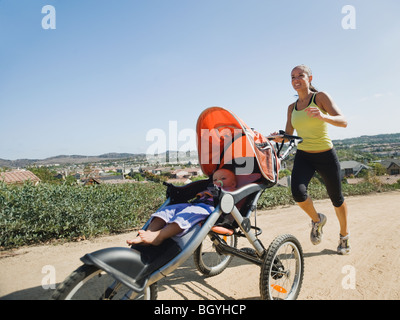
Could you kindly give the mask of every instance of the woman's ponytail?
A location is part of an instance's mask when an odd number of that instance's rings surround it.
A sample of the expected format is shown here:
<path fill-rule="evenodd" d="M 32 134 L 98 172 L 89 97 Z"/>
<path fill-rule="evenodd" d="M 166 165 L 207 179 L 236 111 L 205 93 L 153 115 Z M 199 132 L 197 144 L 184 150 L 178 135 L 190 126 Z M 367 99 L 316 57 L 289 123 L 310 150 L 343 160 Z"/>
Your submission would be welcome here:
<path fill-rule="evenodd" d="M 315 93 L 319 91 L 310 83 L 309 86 L 309 88 L 311 92 L 315 92 Z"/>

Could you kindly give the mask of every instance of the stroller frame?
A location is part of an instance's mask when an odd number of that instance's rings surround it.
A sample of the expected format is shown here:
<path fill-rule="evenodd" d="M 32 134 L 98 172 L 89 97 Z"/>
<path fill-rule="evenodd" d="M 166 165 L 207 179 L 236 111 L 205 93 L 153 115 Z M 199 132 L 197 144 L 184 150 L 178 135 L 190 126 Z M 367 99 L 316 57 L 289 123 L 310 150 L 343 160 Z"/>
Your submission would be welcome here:
<path fill-rule="evenodd" d="M 168 274 L 173 271 L 189 258 L 202 242 L 207 235 L 211 235 L 215 242 L 217 242 L 218 248 L 223 253 L 236 255 L 249 261 L 261 265 L 262 261 L 261 259 L 265 252 L 265 248 L 250 227 L 249 220 L 251 213 L 255 210 L 258 199 L 266 186 L 253 183 L 233 192 L 225 192 L 220 189 L 220 203 L 209 217 L 201 224 L 203 224 L 198 232 L 193 238 L 189 240 L 187 245 L 183 248 L 181 253 L 173 259 L 157 273 L 150 277 L 149 284 L 159 280 L 161 274 Z M 249 241 L 256 251 L 259 258 L 255 258 L 254 255 L 248 254 L 226 244 L 215 232 L 211 230 L 222 214 L 232 214 L 242 233 Z M 252 194 L 256 194 L 252 200 L 246 215 L 242 216 L 236 205 L 239 201 Z"/>
<path fill-rule="evenodd" d="M 151 246 L 132 246 L 134 250 L 126 248 L 108 248 L 87 254 L 80 259 L 86 264 L 94 265 L 113 275 L 119 281 L 129 287 L 133 291 L 127 295 L 131 298 L 144 291 L 146 287 L 150 286 L 166 276 L 175 270 L 191 256 L 209 233 L 215 238 L 221 251 L 227 254 L 237 255 L 242 258 L 260 265 L 262 262 L 261 258 L 266 251 L 260 240 L 255 235 L 249 226 L 247 222 L 256 204 L 259 197 L 264 190 L 266 186 L 253 183 L 232 192 L 225 192 L 222 190 L 218 190 L 220 194 L 220 203 L 205 221 L 195 226 L 186 234 L 182 237 L 169 241 L 165 241 L 166 244 L 161 248 L 162 254 L 158 253 L 156 259 L 152 256 L 150 258 L 139 256 L 149 254 L 155 248 Z M 253 255 L 242 252 L 235 248 L 230 247 L 211 230 L 222 214 L 227 214 L 232 213 L 234 218 L 242 232 L 247 238 L 255 249 L 259 258 L 255 258 Z M 252 200 L 246 215 L 244 218 L 234 204 L 230 213 L 226 209 L 224 203 L 228 201 L 232 203 L 232 200 L 236 203 L 252 194 L 256 194 Z M 178 187 L 170 185 L 168 192 L 173 192 L 177 193 L 190 186 L 182 187 Z M 161 209 L 173 202 L 173 198 L 170 195 L 160 208 Z M 127 259 L 133 268 L 127 271 L 121 271 L 124 267 Z M 208 180 L 191 183 L 192 186 L 201 185 Z M 149 219 L 142 229 L 147 229 L 151 219 Z M 114 258 L 120 255 L 125 257 Z M 152 260 L 149 264 L 146 260 Z M 144 272 L 143 273 L 143 269 L 148 269 Z M 168 247 L 169 250 L 163 250 Z M 146 263 L 142 264 L 144 259 Z"/>
<path fill-rule="evenodd" d="M 293 236 L 287 235 L 283 238 L 275 239 L 267 250 L 258 237 L 262 230 L 255 226 L 251 226 L 250 217 L 256 210 L 258 200 L 265 189 L 272 187 L 276 182 L 272 182 L 265 179 L 259 179 L 230 192 L 214 187 L 214 194 L 217 204 L 214 211 L 201 223 L 196 225 L 182 237 L 165 240 L 159 247 L 151 246 L 135 245 L 131 248 L 117 247 L 103 249 L 84 255 L 80 260 L 85 264 L 81 268 L 87 266 L 103 270 L 115 279 L 114 283 L 107 289 L 102 297 L 107 299 L 112 298 L 116 289 L 121 283 L 128 287 L 129 291 L 124 295 L 124 299 L 133 299 L 141 295 L 160 280 L 170 274 L 186 261 L 201 245 L 205 238 L 209 236 L 213 243 L 218 254 L 236 256 L 255 264 L 261 266 L 260 287 L 262 299 L 276 299 L 270 292 L 274 289 L 278 291 L 287 290 L 278 285 L 270 284 L 271 272 L 275 273 L 274 279 L 282 278 L 285 274 L 289 275 L 289 271 L 285 271 L 279 260 L 279 249 L 286 244 L 290 245 L 296 257 L 296 278 L 286 298 L 295 299 L 299 293 L 303 276 L 303 256 L 300 244 Z M 241 250 L 227 244 L 218 233 L 212 230 L 219 218 L 230 213 L 237 225 L 234 229 L 234 235 L 246 237 L 253 248 L 249 250 Z M 205 190 L 212 180 L 210 179 L 197 181 L 180 187 L 167 184 L 167 198 L 160 210 L 171 204 L 189 200 L 193 198 L 197 192 Z M 53 294 L 52 299 L 69 299 L 86 281 L 85 279 L 69 288 L 74 272 Z M 295 145 L 299 137 L 282 134 L 279 136 L 290 141 L 289 146 L 283 156 L 278 156 L 283 146 L 283 141 L 276 156 L 279 161 L 284 159 Z M 237 205 L 241 200 L 246 201 L 239 211 Z M 269 142 L 264 145 L 256 145 L 260 148 L 270 148 Z M 142 229 L 146 229 L 150 223 L 150 218 Z M 277 136 L 268 138 L 271 140 Z M 79 271 L 79 267 L 75 272 Z"/>

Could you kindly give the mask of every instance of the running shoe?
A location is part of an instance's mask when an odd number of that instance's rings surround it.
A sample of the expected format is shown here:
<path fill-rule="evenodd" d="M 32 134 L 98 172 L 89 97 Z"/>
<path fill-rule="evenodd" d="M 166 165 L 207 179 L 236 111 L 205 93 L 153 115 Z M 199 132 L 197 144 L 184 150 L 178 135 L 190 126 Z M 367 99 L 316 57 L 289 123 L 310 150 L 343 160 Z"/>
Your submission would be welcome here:
<path fill-rule="evenodd" d="M 350 234 L 349 234 L 345 236 L 340 235 L 339 244 L 337 248 L 338 255 L 339 254 L 346 255 L 350 253 L 351 247 L 350 248 L 349 238 Z"/>
<path fill-rule="evenodd" d="M 324 225 L 325 225 L 327 221 L 327 217 L 323 214 L 322 213 L 318 213 L 320 220 L 321 221 L 317 222 L 312 221 L 312 227 L 310 235 L 310 239 L 313 244 L 316 245 L 320 243 L 322 239 L 323 230 L 322 229 Z"/>

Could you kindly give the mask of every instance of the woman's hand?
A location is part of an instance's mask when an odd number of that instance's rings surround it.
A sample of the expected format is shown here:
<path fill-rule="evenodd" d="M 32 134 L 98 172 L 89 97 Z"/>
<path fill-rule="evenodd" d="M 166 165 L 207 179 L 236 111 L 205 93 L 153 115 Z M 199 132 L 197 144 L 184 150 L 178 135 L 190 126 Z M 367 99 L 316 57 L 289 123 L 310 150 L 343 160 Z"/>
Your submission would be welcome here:
<path fill-rule="evenodd" d="M 321 120 L 324 120 L 324 114 L 316 107 L 310 107 L 305 110 L 309 117 L 313 118 L 317 118 Z"/>
<path fill-rule="evenodd" d="M 279 143 L 283 141 L 284 139 L 283 140 L 283 135 L 278 132 L 272 132 L 274 133 L 270 133 L 270 135 L 266 138 L 268 139 Z"/>
<path fill-rule="evenodd" d="M 347 127 L 347 122 L 344 116 L 340 114 L 340 112 L 335 108 L 331 107 L 331 109 L 329 109 L 328 114 L 323 113 L 319 108 L 315 107 L 310 107 L 306 109 L 305 110 L 310 117 L 319 119 L 335 126 L 342 127 Z"/>

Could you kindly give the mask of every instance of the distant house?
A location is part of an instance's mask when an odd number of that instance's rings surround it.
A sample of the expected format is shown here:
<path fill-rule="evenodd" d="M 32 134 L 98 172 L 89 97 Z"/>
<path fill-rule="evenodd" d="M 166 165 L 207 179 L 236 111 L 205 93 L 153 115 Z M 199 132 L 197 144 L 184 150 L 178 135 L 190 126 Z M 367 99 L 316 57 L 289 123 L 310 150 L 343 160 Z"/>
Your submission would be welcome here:
<path fill-rule="evenodd" d="M 190 168 L 187 170 L 189 174 L 193 177 L 194 176 L 199 176 L 203 175 L 203 173 L 201 169 L 199 168 Z"/>
<path fill-rule="evenodd" d="M 30 171 L 26 170 L 12 170 L 14 171 L 5 172 L 1 172 L 0 175 L 0 181 L 3 181 L 8 184 L 22 184 L 28 181 L 32 182 L 36 186 L 41 180 L 34 174 Z"/>
<path fill-rule="evenodd" d="M 173 177 L 177 179 L 185 178 L 189 178 L 191 176 L 188 171 L 183 169 L 178 169 L 180 170 L 176 170 L 172 172 Z"/>
<path fill-rule="evenodd" d="M 188 178 L 200 176 L 203 174 L 202 170 L 199 168 L 191 168 L 187 169 L 181 169 L 175 170 L 171 172 L 173 178 L 180 179 L 184 178 Z"/>
<path fill-rule="evenodd" d="M 85 185 L 104 184 L 112 184 L 123 183 L 126 181 L 122 175 L 105 175 L 107 176 L 102 176 L 90 177 L 86 179 L 83 179 L 84 186 Z"/>
<path fill-rule="evenodd" d="M 386 168 L 386 170 L 387 174 L 392 175 L 399 175 L 400 173 L 400 160 L 394 159 L 392 160 L 385 160 L 381 162 L 382 166 Z"/>
<path fill-rule="evenodd" d="M 101 184 L 101 180 L 99 178 L 89 177 L 91 178 L 83 179 L 82 178 L 82 182 L 85 186 L 88 185 L 96 185 Z"/>
<path fill-rule="evenodd" d="M 161 175 L 162 173 L 169 172 L 169 169 L 160 167 L 153 167 L 152 166 L 148 167 L 142 168 L 138 171 L 144 172 L 148 172 L 157 175 Z"/>
<path fill-rule="evenodd" d="M 193 182 L 189 179 L 193 177 L 198 177 L 202 175 L 203 173 L 201 169 L 199 168 L 189 168 L 187 169 L 181 169 L 175 170 L 171 172 L 171 178 L 167 181 L 168 183 L 177 184 L 187 184 Z"/>
<path fill-rule="evenodd" d="M 160 174 L 170 171 L 165 169 L 165 168 L 153 168 L 151 169 L 151 173 L 152 173 L 156 175 L 162 175 Z"/>
<path fill-rule="evenodd" d="M 363 168 L 364 169 L 369 169 L 369 167 L 359 162 L 355 161 L 342 161 L 341 163 L 340 161 L 341 173 L 341 178 L 350 176 L 352 175 L 357 176 Z"/>
<path fill-rule="evenodd" d="M 291 183 L 291 175 L 290 175 L 283 177 L 279 179 L 278 178 L 277 185 L 278 186 L 285 187 L 289 187 Z"/>

